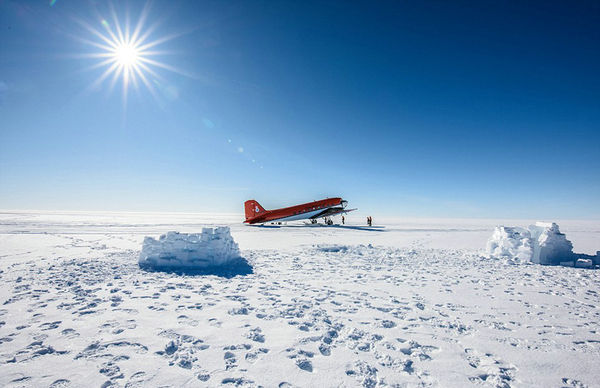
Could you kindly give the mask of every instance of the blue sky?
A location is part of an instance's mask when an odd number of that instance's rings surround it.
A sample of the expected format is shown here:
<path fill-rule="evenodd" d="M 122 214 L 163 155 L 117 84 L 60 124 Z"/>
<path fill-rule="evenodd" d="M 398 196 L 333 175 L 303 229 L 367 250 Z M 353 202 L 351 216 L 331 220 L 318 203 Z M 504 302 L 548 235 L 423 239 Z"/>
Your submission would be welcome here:
<path fill-rule="evenodd" d="M 0 0 L 0 209 L 14 209 L 242 212 L 242 201 L 254 197 L 267 208 L 341 195 L 364 213 L 433 217 L 600 218 L 600 6 L 591 2 L 528 2 L 378 2 L 247 2 L 157 1 L 151 4 L 143 31 L 153 27 L 147 41 L 170 38 L 154 48 L 162 52 L 152 58 L 168 67 L 152 67 L 156 75 L 146 74 L 155 95 L 141 83 L 123 98 L 121 78 L 94 84 L 107 67 L 90 68 L 103 60 L 87 56 L 103 51 L 89 42 L 101 42 L 85 25 L 106 34 L 105 19 L 112 32 L 129 17 L 134 25 L 147 2 L 112 2 L 120 23 L 112 19 L 109 2 L 64 0 L 31 2 Z"/>

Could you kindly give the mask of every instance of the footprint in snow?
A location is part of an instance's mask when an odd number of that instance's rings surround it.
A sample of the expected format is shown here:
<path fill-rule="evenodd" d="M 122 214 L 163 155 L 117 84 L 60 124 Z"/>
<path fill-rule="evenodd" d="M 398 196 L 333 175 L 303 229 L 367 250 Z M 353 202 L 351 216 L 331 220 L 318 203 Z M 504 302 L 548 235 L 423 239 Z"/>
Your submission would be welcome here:
<path fill-rule="evenodd" d="M 278 386 L 278 388 L 296 388 L 296 386 L 291 384 L 292 383 L 285 382 L 281 382 Z"/>
<path fill-rule="evenodd" d="M 355 363 L 346 367 L 346 375 L 354 377 L 358 381 L 360 382 L 363 387 L 374 387 L 378 385 L 379 379 L 377 375 L 377 368 L 370 365 L 364 361 L 356 361 Z"/>
<path fill-rule="evenodd" d="M 262 335 L 262 330 L 259 326 L 250 330 L 246 337 L 252 340 L 260 343 L 264 343 L 265 341 L 265 337 L 263 333 Z"/>
<path fill-rule="evenodd" d="M 66 379 L 59 379 L 50 384 L 49 388 L 65 388 L 70 386 L 70 380 Z"/>
<path fill-rule="evenodd" d="M 61 331 L 61 335 L 62 335 L 69 339 L 75 338 L 81 335 L 73 329 L 72 328 L 68 328 Z"/>
<path fill-rule="evenodd" d="M 227 377 L 229 378 L 225 378 L 221 381 L 221 385 L 227 385 L 231 384 L 236 386 L 237 387 L 242 387 L 246 386 L 247 387 L 252 386 L 256 386 L 255 385 L 254 381 L 245 379 L 240 377 L 237 378 L 233 377 Z"/>
<path fill-rule="evenodd" d="M 475 376 L 469 377 L 469 381 L 476 383 L 492 384 L 497 387 L 510 387 L 510 384 L 514 381 L 517 368 L 513 365 L 507 364 L 498 359 L 494 358 L 494 355 L 489 353 L 482 354 L 471 348 L 465 349 L 466 358 L 470 366 L 483 372 Z"/>
<path fill-rule="evenodd" d="M 586 388 L 589 386 L 585 384 L 578 380 L 569 378 L 562 378 L 562 383 L 566 385 L 567 387 L 578 388 Z"/>
<path fill-rule="evenodd" d="M 145 384 L 146 380 L 146 372 L 142 371 L 139 371 L 130 376 L 130 377 L 128 381 L 125 386 L 125 388 L 141 388 L 147 385 Z"/>
<path fill-rule="evenodd" d="M 177 317 L 179 324 L 193 326 L 198 326 L 199 322 L 196 320 L 192 319 L 185 315 L 181 315 Z"/>
<path fill-rule="evenodd" d="M 257 361 L 260 355 L 265 354 L 269 352 L 269 349 L 265 348 L 258 348 L 258 349 L 252 352 L 246 353 L 245 358 L 245 360 L 251 363 L 253 363 Z"/>
<path fill-rule="evenodd" d="M 223 357 L 225 362 L 225 369 L 228 370 L 232 369 L 236 367 L 237 367 L 237 359 L 235 358 L 235 354 L 229 351 L 228 351 L 226 352 L 225 352 Z"/>
<path fill-rule="evenodd" d="M 44 323 L 39 326 L 43 331 L 47 330 L 51 330 L 55 329 L 59 326 L 62 321 L 53 321 L 55 322 L 50 322 Z"/>
<path fill-rule="evenodd" d="M 297 364 L 298 368 L 307 372 L 313 372 L 313 367 L 311 362 L 307 359 L 297 359 L 296 362 L 296 366 Z"/>

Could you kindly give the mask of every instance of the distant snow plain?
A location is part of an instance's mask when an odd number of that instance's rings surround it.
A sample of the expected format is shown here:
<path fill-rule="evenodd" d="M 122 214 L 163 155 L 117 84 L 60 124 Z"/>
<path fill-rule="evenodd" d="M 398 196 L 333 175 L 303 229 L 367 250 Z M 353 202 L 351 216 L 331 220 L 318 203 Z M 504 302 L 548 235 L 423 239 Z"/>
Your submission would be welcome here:
<path fill-rule="evenodd" d="M 208 386 L 321 387 L 357 386 L 442 387 L 587 387 L 600 386 L 600 271 L 524 264 L 484 257 L 485 244 L 495 225 L 525 226 L 537 220 L 374 219 L 374 228 L 367 228 L 361 215 L 349 215 L 345 227 L 295 224 L 262 227 L 242 225 L 239 215 L 219 214 L 48 212 L 0 212 L 0 386 L 90 387 Z M 139 269 L 138 258 L 144 236 L 156 237 L 168 231 L 194 233 L 217 225 L 227 225 L 254 273 L 233 277 L 179 275 Z M 578 253 L 595 254 L 600 248 L 600 221 L 543 220 L 557 222 Z"/>

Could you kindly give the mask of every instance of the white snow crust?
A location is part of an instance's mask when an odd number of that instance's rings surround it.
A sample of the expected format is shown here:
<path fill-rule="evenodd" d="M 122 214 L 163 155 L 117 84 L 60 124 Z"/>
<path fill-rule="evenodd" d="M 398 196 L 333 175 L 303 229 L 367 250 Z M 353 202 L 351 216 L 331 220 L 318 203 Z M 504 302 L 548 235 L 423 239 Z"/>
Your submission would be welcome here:
<path fill-rule="evenodd" d="M 534 225 L 530 225 L 527 229 L 518 227 L 497 226 L 487 244 L 486 249 L 489 257 L 513 259 L 548 265 L 558 265 L 562 262 L 566 262 L 573 259 L 573 245 L 559 229 L 559 226 L 555 223 L 550 223 L 538 222 Z"/>
<path fill-rule="evenodd" d="M 239 258 L 240 254 L 238 245 L 231 236 L 229 226 L 212 228 L 203 228 L 202 233 L 196 234 L 189 234 L 172 231 L 162 235 L 158 240 L 151 237 L 145 237 L 139 259 L 139 267 L 150 269 L 167 269 L 171 270 L 184 269 L 197 269 L 211 267 L 225 266 Z"/>
<path fill-rule="evenodd" d="M 523 240 L 531 220 L 478 220 L 374 219 L 374 227 L 366 228 L 364 214 L 348 214 L 345 226 L 301 225 L 258 227 L 242 225 L 243 215 L 160 213 L 0 212 L 0 387 L 333 387 L 597 387 L 600 380 L 600 331 L 598 327 L 600 299 L 600 271 L 581 267 L 591 262 L 571 259 L 572 267 L 533 265 L 527 260 L 484 257 L 484 245 L 497 224 L 516 226 L 499 231 L 497 252 L 530 252 Z M 186 248 L 201 252 L 202 228 L 212 228 L 211 242 L 217 225 L 228 225 L 242 257 L 252 264 L 252 271 L 215 271 L 198 275 L 193 271 L 147 271 L 138 265 L 145 235 L 158 237 L 145 250 L 155 259 L 175 254 L 179 261 L 189 263 Z M 575 251 L 597 256 L 600 221 L 559 221 L 560 226 L 573 242 Z M 160 244 L 161 233 L 171 246 Z M 561 239 L 554 230 L 548 239 Z M 180 230 L 179 237 L 166 232 Z"/>

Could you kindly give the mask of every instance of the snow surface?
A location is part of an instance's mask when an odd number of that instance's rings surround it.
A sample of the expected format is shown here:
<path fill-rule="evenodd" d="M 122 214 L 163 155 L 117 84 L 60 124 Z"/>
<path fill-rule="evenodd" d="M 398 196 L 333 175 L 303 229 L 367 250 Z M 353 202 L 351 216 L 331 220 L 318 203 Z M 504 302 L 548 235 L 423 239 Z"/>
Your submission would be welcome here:
<path fill-rule="evenodd" d="M 551 265 L 558 265 L 562 262 L 566 262 L 574 259 L 573 247 L 572 242 L 566 239 L 566 235 L 560 232 L 559 227 L 556 223 L 550 223 L 538 222 L 534 225 L 530 225 L 527 229 L 516 227 L 497 226 L 487 244 L 487 252 L 489 257 L 504 258 L 512 258 L 540 264 Z"/>
<path fill-rule="evenodd" d="M 496 220 L 375 220 L 375 228 L 366 228 L 362 217 L 347 216 L 350 225 L 329 227 L 299 225 L 259 227 L 241 225 L 239 215 L 179 214 L 4 212 L 0 217 L 0 386 L 283 386 L 420 386 L 463 387 L 598 386 L 600 350 L 600 280 L 598 271 L 582 268 L 550 267 L 519 261 L 485 257 L 485 243 L 497 224 L 525 226 L 532 221 Z M 228 225 L 243 257 L 253 266 L 253 272 L 229 278 L 220 274 L 201 276 L 163 272 L 147 272 L 139 267 L 138 260 L 145 235 L 157 236 L 173 230 L 191 234 L 220 225 Z M 578 252 L 596 254 L 600 239 L 600 222 L 557 220 Z"/>

